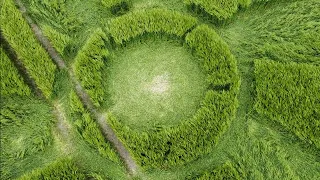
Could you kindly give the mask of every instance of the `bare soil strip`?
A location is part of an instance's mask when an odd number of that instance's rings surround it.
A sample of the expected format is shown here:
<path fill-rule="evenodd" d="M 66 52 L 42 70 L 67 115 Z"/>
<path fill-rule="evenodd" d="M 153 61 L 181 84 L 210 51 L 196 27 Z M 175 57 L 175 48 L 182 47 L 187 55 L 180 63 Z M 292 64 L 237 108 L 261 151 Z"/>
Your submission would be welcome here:
<path fill-rule="evenodd" d="M 16 2 L 19 7 L 19 9 L 28 23 L 32 29 L 35 35 L 44 48 L 45 48 L 50 56 L 58 67 L 60 69 L 66 69 L 69 73 L 70 77 L 74 84 L 74 87 L 78 96 L 80 97 L 83 103 L 96 118 L 107 140 L 111 142 L 126 165 L 128 170 L 131 175 L 137 175 L 138 171 L 138 167 L 129 152 L 122 143 L 116 135 L 112 128 L 107 124 L 106 118 L 104 114 L 98 112 L 96 108 L 93 105 L 90 98 L 74 75 L 72 69 L 66 66 L 63 60 L 49 41 L 43 34 L 41 30 L 32 20 L 27 13 L 26 8 L 20 0 L 16 0 Z M 63 134 L 66 130 L 63 124 L 57 124 L 63 127 L 61 130 Z M 61 115 L 59 111 L 60 116 Z"/>
<path fill-rule="evenodd" d="M 97 111 L 98 110 L 94 107 L 90 98 L 83 88 L 77 80 L 71 70 L 69 70 L 69 74 L 75 85 L 76 92 L 77 94 L 80 98 L 82 102 L 86 107 L 94 116 L 101 128 L 107 140 L 112 143 L 112 144 L 117 151 L 121 158 L 124 162 L 130 174 L 134 176 L 138 174 L 138 167 L 129 152 L 123 144 L 116 135 L 112 128 L 107 124 L 106 117 L 105 115 Z"/>
<path fill-rule="evenodd" d="M 39 41 L 46 50 L 55 63 L 58 67 L 59 69 L 63 69 L 67 67 L 66 66 L 63 60 L 52 45 L 51 44 L 47 37 L 44 36 L 41 30 L 38 25 L 33 22 L 33 21 L 27 13 L 26 8 L 23 3 L 19 0 L 16 0 L 16 4 L 18 5 L 19 9 L 23 16 L 26 20 L 30 26 L 34 33 L 36 37 Z"/>
<path fill-rule="evenodd" d="M 67 121 L 66 115 L 65 115 L 63 107 L 58 103 L 60 102 L 57 101 L 53 102 L 54 110 L 55 111 L 53 111 L 58 121 L 57 124 L 57 129 L 61 138 L 63 142 L 62 152 L 65 154 L 69 154 L 72 152 L 73 148 L 71 134 L 71 129 L 70 125 Z"/>

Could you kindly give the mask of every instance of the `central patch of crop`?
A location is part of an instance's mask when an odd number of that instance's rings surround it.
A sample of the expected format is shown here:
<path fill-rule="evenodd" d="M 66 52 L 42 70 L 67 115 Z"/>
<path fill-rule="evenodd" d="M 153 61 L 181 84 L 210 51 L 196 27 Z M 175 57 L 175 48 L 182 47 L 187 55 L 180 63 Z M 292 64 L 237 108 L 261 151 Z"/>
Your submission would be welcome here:
<path fill-rule="evenodd" d="M 189 118 L 194 114 L 199 106 L 204 96 L 207 86 L 205 82 L 205 75 L 201 70 L 197 58 L 195 58 L 187 47 L 183 47 L 180 42 L 163 38 L 146 37 L 141 43 L 133 43 L 116 51 L 115 56 L 111 61 L 109 71 L 107 75 L 108 88 L 113 106 L 109 109 L 125 124 L 134 129 L 139 128 L 148 129 L 153 127 L 178 125 L 180 122 Z"/>

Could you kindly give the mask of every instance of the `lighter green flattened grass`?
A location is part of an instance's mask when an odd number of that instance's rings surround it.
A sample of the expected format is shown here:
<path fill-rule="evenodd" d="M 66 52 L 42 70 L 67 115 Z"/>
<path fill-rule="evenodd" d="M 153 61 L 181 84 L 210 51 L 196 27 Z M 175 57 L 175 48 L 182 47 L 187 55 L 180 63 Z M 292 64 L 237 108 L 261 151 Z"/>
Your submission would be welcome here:
<path fill-rule="evenodd" d="M 202 72 L 195 57 L 184 47 L 178 42 L 164 38 L 159 39 L 149 38 L 143 39 L 142 43 L 131 43 L 125 48 L 118 49 L 115 53 L 114 57 L 108 66 L 109 68 L 107 76 L 109 93 L 113 104 L 111 108 L 115 115 L 119 116 L 121 121 L 130 126 L 136 128 L 148 128 L 156 126 L 168 126 L 177 125 L 182 120 L 187 119 L 193 115 L 198 107 L 206 89 L 205 76 Z"/>
<path fill-rule="evenodd" d="M 1 157 L 0 162 L 0 173 L 2 178 L 7 179 L 11 179 L 20 175 L 36 167 L 43 165 L 48 160 L 53 159 L 57 155 L 53 147 L 54 141 L 52 133 L 52 129 L 54 125 L 54 117 L 51 113 L 51 108 L 45 102 L 32 97 L 25 97 L 5 98 L 1 97 L 0 110 L 0 130 L 1 134 L 0 139 L 0 152 Z M 43 159 L 35 161 L 35 156 L 42 157 L 43 153 L 47 155 Z M 34 162 L 30 162 L 30 158 L 34 161 Z M 49 150 L 50 154 L 46 154 Z"/>

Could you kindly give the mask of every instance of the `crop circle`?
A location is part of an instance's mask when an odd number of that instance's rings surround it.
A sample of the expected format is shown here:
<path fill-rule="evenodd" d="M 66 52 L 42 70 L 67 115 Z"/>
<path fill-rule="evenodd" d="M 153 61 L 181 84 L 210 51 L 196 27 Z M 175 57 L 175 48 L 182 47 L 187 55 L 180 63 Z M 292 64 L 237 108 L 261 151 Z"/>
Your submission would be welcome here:
<path fill-rule="evenodd" d="M 133 154 L 138 163 L 142 166 L 153 167 L 166 167 L 184 163 L 193 160 L 203 153 L 207 153 L 218 141 L 220 137 L 226 130 L 235 114 L 237 106 L 237 93 L 239 89 L 239 78 L 237 72 L 236 62 L 227 45 L 215 31 L 206 25 L 197 26 L 197 19 L 175 12 L 159 9 L 151 9 L 153 10 L 135 12 L 124 15 L 114 19 L 110 23 L 108 28 L 115 44 L 119 47 L 128 47 L 128 41 L 142 41 L 145 34 L 172 37 L 180 40 L 192 53 L 196 58 L 201 70 L 204 74 L 204 79 L 206 87 L 204 95 L 197 109 L 189 119 L 180 120 L 175 126 L 157 126 L 151 129 L 135 128 L 130 127 L 118 114 L 113 114 L 112 109 L 108 116 L 109 123 Z M 165 93 L 169 90 L 168 74 L 164 73 L 153 76 L 149 81 L 157 86 L 148 90 L 152 92 Z M 150 108 L 146 106 L 145 109 Z"/>
<path fill-rule="evenodd" d="M 122 122 L 132 128 L 139 128 L 145 130 L 157 126 L 173 126 L 177 125 L 182 121 L 191 118 L 200 105 L 201 100 L 204 96 L 206 88 L 205 75 L 200 68 L 196 58 L 189 52 L 187 47 L 183 47 L 180 42 L 166 38 L 157 38 L 148 36 L 140 43 L 134 43 L 125 47 L 115 51 L 115 56 L 111 61 L 109 71 L 107 75 L 109 95 L 113 105 L 110 109 Z"/>

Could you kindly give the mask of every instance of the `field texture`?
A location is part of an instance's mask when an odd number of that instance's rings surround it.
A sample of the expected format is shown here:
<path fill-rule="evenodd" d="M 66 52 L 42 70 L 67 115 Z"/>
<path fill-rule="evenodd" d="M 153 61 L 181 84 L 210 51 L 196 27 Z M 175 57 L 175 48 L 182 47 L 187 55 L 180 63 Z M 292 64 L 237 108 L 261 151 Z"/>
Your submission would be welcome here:
<path fill-rule="evenodd" d="M 228 179 L 232 180 L 255 179 L 281 180 L 288 179 L 315 180 L 320 179 L 320 0 L 86 0 L 0 0 L 0 82 L 0 179 L 92 179 L 191 180 Z"/>

